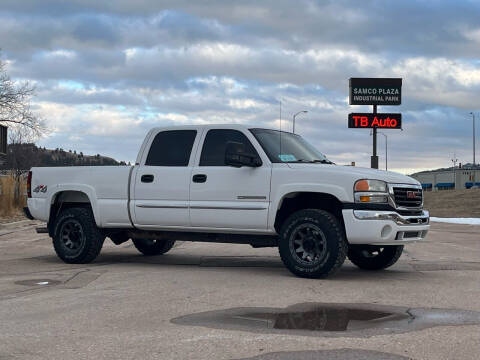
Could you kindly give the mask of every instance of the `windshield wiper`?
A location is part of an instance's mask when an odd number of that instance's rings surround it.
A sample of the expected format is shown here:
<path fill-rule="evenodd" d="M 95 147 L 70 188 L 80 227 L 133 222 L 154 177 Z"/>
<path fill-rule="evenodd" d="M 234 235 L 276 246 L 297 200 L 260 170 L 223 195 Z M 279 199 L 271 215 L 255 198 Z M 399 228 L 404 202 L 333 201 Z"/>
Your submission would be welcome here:
<path fill-rule="evenodd" d="M 298 159 L 294 161 L 286 161 L 289 163 L 317 163 L 330 164 L 334 164 L 334 163 L 328 160 L 324 159 L 318 159 L 310 160 L 302 159 Z"/>
<path fill-rule="evenodd" d="M 325 159 L 319 160 L 321 159 L 315 159 L 310 162 L 315 163 L 331 164 L 335 164 L 333 162 Z"/>

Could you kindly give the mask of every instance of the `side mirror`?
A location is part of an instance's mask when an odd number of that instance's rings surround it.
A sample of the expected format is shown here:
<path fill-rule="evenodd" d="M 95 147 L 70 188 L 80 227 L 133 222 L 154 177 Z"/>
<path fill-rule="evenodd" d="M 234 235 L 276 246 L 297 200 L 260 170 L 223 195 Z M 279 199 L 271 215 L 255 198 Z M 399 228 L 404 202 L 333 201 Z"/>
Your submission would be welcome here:
<path fill-rule="evenodd" d="M 257 154 L 245 153 L 245 146 L 243 143 L 235 142 L 228 142 L 226 147 L 225 154 L 225 164 L 230 166 L 237 167 L 247 166 L 250 167 L 258 167 L 262 165 L 262 161 Z"/>

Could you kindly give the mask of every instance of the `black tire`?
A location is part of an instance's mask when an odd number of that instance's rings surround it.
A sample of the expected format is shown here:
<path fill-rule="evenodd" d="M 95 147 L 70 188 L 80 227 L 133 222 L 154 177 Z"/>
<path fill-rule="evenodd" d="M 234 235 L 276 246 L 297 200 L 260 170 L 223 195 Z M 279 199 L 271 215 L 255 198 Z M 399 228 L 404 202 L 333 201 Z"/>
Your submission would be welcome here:
<path fill-rule="evenodd" d="M 284 264 L 294 275 L 307 278 L 325 278 L 331 275 L 341 267 L 345 260 L 348 247 L 342 227 L 338 219 L 330 213 L 323 210 L 313 209 L 305 209 L 296 212 L 287 218 L 280 230 L 279 251 L 282 260 Z"/>
<path fill-rule="evenodd" d="M 104 243 L 105 237 L 96 225 L 91 209 L 85 208 L 68 208 L 60 213 L 55 221 L 54 230 L 53 243 L 55 251 L 60 259 L 67 263 L 90 263 L 98 256 Z"/>
<path fill-rule="evenodd" d="M 395 264 L 400 257 L 403 251 L 403 246 L 399 245 L 385 246 L 361 245 L 349 245 L 348 257 L 351 262 L 361 269 L 370 270 L 379 270 L 387 268 Z"/>
<path fill-rule="evenodd" d="M 139 251 L 144 255 L 148 256 L 152 256 L 164 254 L 171 250 L 175 243 L 175 240 L 164 240 L 142 239 L 132 239 L 134 245 L 137 249 Z"/>

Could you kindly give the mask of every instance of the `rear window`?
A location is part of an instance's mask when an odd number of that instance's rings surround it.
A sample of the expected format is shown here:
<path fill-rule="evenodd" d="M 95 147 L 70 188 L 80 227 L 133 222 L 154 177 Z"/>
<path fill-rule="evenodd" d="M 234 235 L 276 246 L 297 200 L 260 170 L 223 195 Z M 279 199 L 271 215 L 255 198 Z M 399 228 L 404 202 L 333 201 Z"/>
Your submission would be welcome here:
<path fill-rule="evenodd" d="M 152 166 L 188 166 L 189 161 L 193 145 L 197 131 L 195 130 L 174 130 L 170 131 L 165 131 L 158 133 L 153 141 L 148 154 L 145 165 Z"/>

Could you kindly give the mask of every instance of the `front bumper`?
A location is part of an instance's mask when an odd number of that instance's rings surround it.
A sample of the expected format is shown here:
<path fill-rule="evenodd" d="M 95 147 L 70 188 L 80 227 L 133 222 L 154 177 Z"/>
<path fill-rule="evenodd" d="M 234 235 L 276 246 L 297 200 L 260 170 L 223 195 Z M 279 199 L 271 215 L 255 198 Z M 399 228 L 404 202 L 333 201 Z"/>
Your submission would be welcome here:
<path fill-rule="evenodd" d="M 400 245 L 423 240 L 427 234 L 430 227 L 429 222 L 429 212 L 424 210 L 420 216 L 403 216 L 393 211 L 361 210 L 345 209 L 342 211 L 345 225 L 347 239 L 350 244 L 392 245 Z"/>

